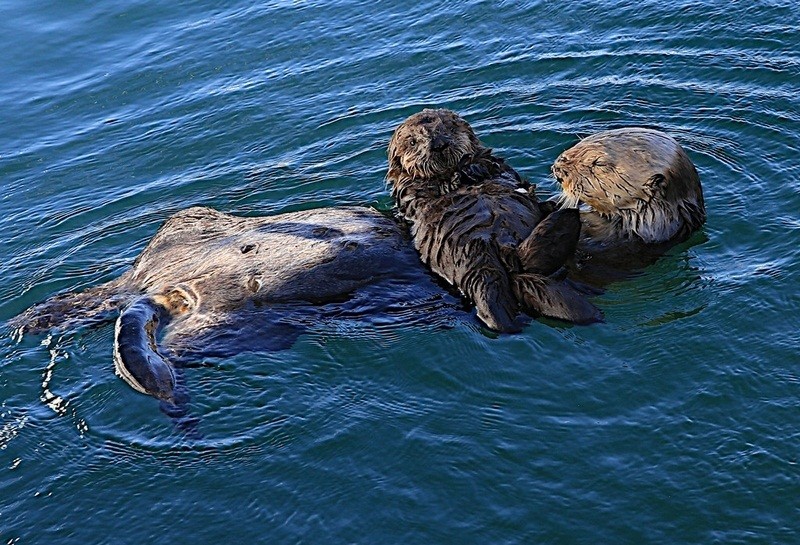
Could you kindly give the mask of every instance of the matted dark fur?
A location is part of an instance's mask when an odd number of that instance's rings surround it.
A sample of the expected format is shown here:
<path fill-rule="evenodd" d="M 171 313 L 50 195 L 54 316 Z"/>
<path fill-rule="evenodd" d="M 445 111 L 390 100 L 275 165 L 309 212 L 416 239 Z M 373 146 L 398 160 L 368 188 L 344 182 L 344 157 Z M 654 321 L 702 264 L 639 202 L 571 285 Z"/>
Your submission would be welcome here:
<path fill-rule="evenodd" d="M 559 210 L 542 221 L 553 208 L 548 203 L 540 206 L 533 187 L 500 158 L 483 146 L 468 123 L 452 111 L 438 109 L 422 111 L 408 118 L 395 130 L 388 148 L 389 167 L 387 177 L 400 213 L 410 223 L 415 246 L 430 269 L 457 288 L 476 305 L 478 317 L 490 328 L 500 331 L 519 330 L 516 318 L 520 311 L 582 323 L 600 320 L 600 312 L 568 285 L 549 278 L 574 252 L 580 227 L 577 210 Z"/>

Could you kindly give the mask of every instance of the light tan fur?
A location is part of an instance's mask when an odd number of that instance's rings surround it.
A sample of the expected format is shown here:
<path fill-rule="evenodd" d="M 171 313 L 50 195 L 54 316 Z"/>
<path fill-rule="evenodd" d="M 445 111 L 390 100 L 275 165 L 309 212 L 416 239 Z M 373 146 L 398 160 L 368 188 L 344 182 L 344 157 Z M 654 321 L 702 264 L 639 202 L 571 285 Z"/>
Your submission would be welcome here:
<path fill-rule="evenodd" d="M 660 131 L 642 128 L 624 128 L 599 133 L 585 139 L 562 153 L 552 167 L 553 174 L 562 187 L 561 203 L 570 207 L 585 205 L 582 215 L 583 225 L 583 238 L 590 243 L 612 246 L 629 243 L 658 244 L 683 240 L 705 222 L 705 210 L 702 190 L 698 173 L 686 153 L 672 137 Z"/>

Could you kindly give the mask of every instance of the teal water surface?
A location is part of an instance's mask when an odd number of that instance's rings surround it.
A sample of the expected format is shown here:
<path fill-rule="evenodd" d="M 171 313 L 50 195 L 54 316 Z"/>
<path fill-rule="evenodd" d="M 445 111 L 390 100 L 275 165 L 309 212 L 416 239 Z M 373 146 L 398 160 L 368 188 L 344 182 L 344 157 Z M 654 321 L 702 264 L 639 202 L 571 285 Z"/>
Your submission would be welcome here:
<path fill-rule="evenodd" d="M 321 323 L 284 351 L 239 355 L 186 371 L 192 413 L 199 416 L 200 438 L 183 435 L 153 402 L 115 377 L 111 357 L 113 325 L 56 336 L 16 338 L 6 325 L 0 331 L 0 543 L 349 543 L 637 543 L 800 543 L 800 319 L 800 11 L 793 2 L 415 2 L 301 2 L 23 1 L 0 2 L 0 231 L 0 321 L 55 293 L 93 286 L 122 273 L 169 214 L 196 203 L 247 216 L 352 204 L 391 207 L 384 181 L 387 142 L 395 125 L 424 106 L 446 106 L 466 116 L 483 140 L 549 196 L 555 191 L 548 167 L 559 153 L 593 131 L 629 125 L 655 127 L 675 135 L 698 165 L 709 216 L 705 229 L 635 278 L 615 284 L 595 301 L 605 311 L 607 323 L 582 328 L 535 320 L 520 334 L 489 337 L 467 318 L 446 329 L 409 324 L 382 325 L 358 317 Z"/>

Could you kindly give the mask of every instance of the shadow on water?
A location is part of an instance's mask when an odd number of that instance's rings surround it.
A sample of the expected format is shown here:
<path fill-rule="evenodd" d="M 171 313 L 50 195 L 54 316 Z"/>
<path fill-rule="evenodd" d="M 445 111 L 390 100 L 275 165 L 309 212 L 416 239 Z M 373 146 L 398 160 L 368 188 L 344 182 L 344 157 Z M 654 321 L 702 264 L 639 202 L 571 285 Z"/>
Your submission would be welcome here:
<path fill-rule="evenodd" d="M 700 247 L 710 239 L 702 229 L 681 243 L 670 242 L 662 244 L 654 244 L 644 245 L 634 253 L 624 250 L 618 252 L 612 251 L 598 255 L 586 256 L 576 256 L 576 260 L 570 264 L 570 278 L 575 281 L 601 290 L 613 284 L 637 278 L 646 273 L 649 268 L 655 265 L 662 259 L 669 259 L 673 256 L 683 254 L 693 247 Z"/>
<path fill-rule="evenodd" d="M 183 370 L 177 367 L 174 374 L 175 378 L 175 385 L 173 391 L 173 401 L 159 400 L 159 407 L 160 411 L 171 419 L 172 423 L 184 438 L 193 441 L 203 440 L 203 435 L 199 428 L 200 421 L 200 417 L 193 415 L 190 409 L 190 397 Z"/>

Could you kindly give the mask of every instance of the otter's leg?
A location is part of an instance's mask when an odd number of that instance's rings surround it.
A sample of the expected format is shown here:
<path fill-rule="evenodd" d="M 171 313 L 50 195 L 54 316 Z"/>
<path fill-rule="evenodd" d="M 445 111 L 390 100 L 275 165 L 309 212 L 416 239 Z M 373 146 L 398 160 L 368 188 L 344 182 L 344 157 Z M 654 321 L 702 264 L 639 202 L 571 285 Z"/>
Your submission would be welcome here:
<path fill-rule="evenodd" d="M 491 329 L 501 332 L 513 333 L 522 330 L 516 322 L 518 306 L 507 275 L 501 264 L 493 260 L 488 252 L 483 254 L 473 254 L 479 256 L 479 263 L 475 263 L 464 277 L 461 286 L 463 291 L 475 304 L 478 318 Z"/>
<path fill-rule="evenodd" d="M 518 247 L 517 251 L 524 271 L 530 273 L 547 276 L 558 270 L 567 260 L 573 256 L 577 245 L 581 227 L 579 210 L 575 209 L 562 209 L 553 212 L 546 216 L 536 227 L 532 232 Z"/>
<path fill-rule="evenodd" d="M 525 311 L 530 314 L 554 318 L 578 324 L 588 324 L 603 321 L 603 313 L 590 302 L 579 292 L 566 283 L 539 275 L 526 273 L 517 275 L 514 279 L 514 286 L 515 292 Z"/>
<path fill-rule="evenodd" d="M 174 314 L 186 311 L 189 306 L 189 298 L 184 290 L 176 288 L 163 295 L 143 296 L 136 300 L 121 313 L 116 323 L 113 356 L 116 373 L 133 388 L 138 391 L 170 403 L 176 403 L 175 389 L 176 385 L 176 373 L 171 363 L 158 351 L 157 336 L 162 325 Z"/>
<path fill-rule="evenodd" d="M 63 331 L 80 327 L 91 326 L 113 320 L 115 314 L 135 296 L 128 289 L 125 275 L 107 283 L 89 288 L 82 292 L 73 292 L 56 295 L 29 308 L 9 321 L 9 325 L 23 334 L 38 334 L 51 329 Z"/>
<path fill-rule="evenodd" d="M 156 337 L 160 323 L 168 317 L 166 309 L 150 297 L 143 297 L 136 300 L 121 313 L 116 324 L 113 355 L 116 373 L 133 388 L 138 391 L 166 401 L 172 401 L 176 380 L 175 371 L 169 362 L 158 352 Z"/>

